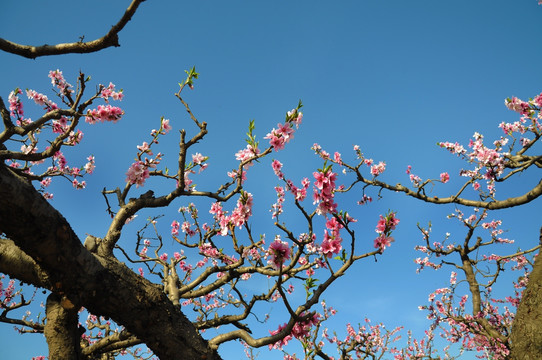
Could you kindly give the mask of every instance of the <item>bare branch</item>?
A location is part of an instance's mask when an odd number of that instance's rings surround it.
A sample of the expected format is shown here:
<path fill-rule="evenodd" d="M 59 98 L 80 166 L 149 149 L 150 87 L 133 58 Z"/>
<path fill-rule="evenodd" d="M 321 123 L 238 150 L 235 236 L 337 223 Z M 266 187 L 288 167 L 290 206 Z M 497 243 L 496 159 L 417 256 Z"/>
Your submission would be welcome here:
<path fill-rule="evenodd" d="M 112 46 L 116 47 L 120 47 L 118 34 L 131 19 L 138 7 L 144 0 L 133 0 L 126 10 L 124 14 L 117 24 L 113 26 L 107 34 L 100 38 L 89 42 L 84 42 L 62 43 L 54 45 L 49 45 L 45 44 L 40 46 L 23 45 L 0 38 L 0 50 L 17 55 L 32 59 L 42 56 L 57 55 L 72 53 L 87 53 L 96 52 Z"/>

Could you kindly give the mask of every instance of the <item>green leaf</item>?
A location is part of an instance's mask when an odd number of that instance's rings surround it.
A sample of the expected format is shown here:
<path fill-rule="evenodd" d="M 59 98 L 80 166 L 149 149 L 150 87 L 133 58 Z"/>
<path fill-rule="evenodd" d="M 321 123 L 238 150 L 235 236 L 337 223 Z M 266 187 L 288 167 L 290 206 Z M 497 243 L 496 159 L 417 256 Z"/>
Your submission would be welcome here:
<path fill-rule="evenodd" d="M 316 284 L 318 281 L 318 279 L 310 277 L 308 278 L 307 278 L 304 285 L 306 292 L 307 298 L 312 295 L 312 292 L 309 290 L 317 286 Z"/>
<path fill-rule="evenodd" d="M 344 263 L 346 263 L 347 259 L 346 255 L 346 251 L 347 250 L 343 249 L 341 255 L 339 256 L 334 257 L 335 260 L 340 260 Z"/>

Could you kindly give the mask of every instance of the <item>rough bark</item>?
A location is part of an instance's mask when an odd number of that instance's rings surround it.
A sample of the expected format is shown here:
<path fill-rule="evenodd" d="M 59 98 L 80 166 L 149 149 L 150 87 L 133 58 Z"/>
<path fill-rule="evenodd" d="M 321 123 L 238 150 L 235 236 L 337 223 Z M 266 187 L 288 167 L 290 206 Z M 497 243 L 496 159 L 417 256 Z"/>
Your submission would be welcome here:
<path fill-rule="evenodd" d="M 49 347 L 49 360 L 78 360 L 82 359 L 80 343 L 81 333 L 78 326 L 78 309 L 71 303 L 66 303 L 67 299 L 63 299 L 58 295 L 53 293 L 48 296 L 46 304 L 46 311 L 47 321 L 45 325 L 44 333 Z"/>
<path fill-rule="evenodd" d="M 4 233 L 18 248 L 34 261 L 37 267 L 47 273 L 47 288 L 66 301 L 78 307 L 83 306 L 94 314 L 109 317 L 143 341 L 160 359 L 219 359 L 217 352 L 209 347 L 206 341 L 201 337 L 192 324 L 177 307 L 172 304 L 160 287 L 139 276 L 114 257 L 101 257 L 87 251 L 64 217 L 55 209 L 24 179 L 16 175 L 6 165 L 0 164 L 0 232 Z M 38 286 L 44 286 L 43 281 L 32 281 L 30 275 L 26 280 Z M 15 277 L 19 275 L 2 266 L 6 273 Z"/>
<path fill-rule="evenodd" d="M 12 240 L 8 239 L 0 239 L 0 273 L 10 274 L 10 276 L 28 284 L 32 284 L 41 288 L 48 288 L 50 284 L 47 273 L 40 268 L 33 259 L 16 246 Z"/>
<path fill-rule="evenodd" d="M 511 354 L 510 358 L 513 360 L 539 360 L 542 356 L 542 259 L 537 255 L 526 289 L 525 288 L 522 299 L 518 307 L 511 334 Z"/>

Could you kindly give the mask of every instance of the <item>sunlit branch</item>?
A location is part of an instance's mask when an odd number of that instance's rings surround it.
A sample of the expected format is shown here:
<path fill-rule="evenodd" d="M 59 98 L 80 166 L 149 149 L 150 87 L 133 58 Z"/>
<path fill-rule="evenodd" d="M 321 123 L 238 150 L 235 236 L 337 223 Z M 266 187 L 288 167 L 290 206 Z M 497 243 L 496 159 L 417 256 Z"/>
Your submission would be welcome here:
<path fill-rule="evenodd" d="M 32 59 L 42 56 L 57 55 L 72 53 L 89 53 L 98 51 L 112 46 L 116 47 L 120 46 L 119 41 L 118 34 L 131 19 L 138 7 L 144 0 L 133 0 L 118 23 L 113 26 L 107 34 L 100 38 L 89 42 L 83 42 L 82 37 L 79 42 L 67 43 L 62 43 L 54 45 L 43 45 L 39 46 L 23 45 L 19 44 L 0 38 L 0 50 L 17 55 Z"/>
<path fill-rule="evenodd" d="M 97 341 L 91 345 L 82 348 L 82 354 L 87 356 L 96 354 L 105 353 L 117 350 L 125 349 L 125 348 L 137 345 L 143 343 L 138 338 L 127 331 L 123 330 L 124 331 L 117 332 L 107 336 Z"/>

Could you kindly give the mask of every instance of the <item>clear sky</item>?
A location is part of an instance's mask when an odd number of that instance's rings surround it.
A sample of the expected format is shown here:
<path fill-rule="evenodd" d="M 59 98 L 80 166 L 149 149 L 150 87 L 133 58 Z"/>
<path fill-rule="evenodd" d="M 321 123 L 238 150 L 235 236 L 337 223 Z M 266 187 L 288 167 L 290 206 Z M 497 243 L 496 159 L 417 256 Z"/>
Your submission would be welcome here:
<path fill-rule="evenodd" d="M 505 108 L 504 98 L 514 96 L 526 99 L 542 91 L 542 51 L 538 43 L 542 29 L 542 9 L 535 0 L 383 1 L 372 0 L 342 1 L 167 1 L 147 0 L 120 34 L 121 47 L 84 55 L 68 55 L 30 60 L 0 52 L 0 93 L 4 101 L 15 87 L 36 89 L 52 96 L 47 71 L 59 68 L 73 85 L 79 70 L 92 77 L 92 84 L 112 82 L 124 90 L 125 98 L 119 105 L 127 112 L 118 124 L 81 125 L 86 137 L 81 145 L 66 153 L 73 164 L 82 164 L 89 154 L 96 156 L 96 172 L 87 178 L 87 189 L 77 192 L 66 182 L 55 180 L 53 205 L 65 215 L 81 238 L 87 233 L 102 237 L 109 223 L 100 189 L 124 185 L 125 173 L 137 152 L 136 146 L 147 140 L 150 129 L 158 127 L 161 115 L 170 119 L 176 128 L 186 127 L 190 135 L 196 131 L 174 94 L 185 75 L 183 70 L 195 66 L 201 77 L 186 97 L 197 117 L 208 124 L 209 134 L 196 150 L 210 157 L 209 171 L 194 178 L 200 190 L 238 165 L 233 154 L 243 147 L 249 120 L 256 119 L 256 133 L 261 140 L 301 98 L 305 106 L 303 125 L 285 151 L 272 155 L 283 163 L 286 175 L 298 182 L 323 164 L 309 149 L 315 141 L 330 152 L 340 151 L 346 159 L 354 160 L 352 146 L 357 143 L 368 157 L 388 163 L 383 181 L 409 183 L 405 167 L 411 164 L 418 176 L 437 178 L 442 171 L 450 172 L 451 182 L 434 190 L 436 194 L 452 194 L 459 185 L 458 170 L 464 164 L 435 145 L 437 141 L 458 141 L 466 145 L 476 130 L 492 140 L 502 135 L 498 123 L 518 120 L 518 116 Z M 357 323 L 368 317 L 391 328 L 401 325 L 419 335 L 428 324 L 417 307 L 426 303 L 429 292 L 448 284 L 449 270 L 416 274 L 414 246 L 422 240 L 415 223 L 433 222 L 436 237 L 448 231 L 460 239 L 464 232 L 444 217 L 454 208 L 425 205 L 388 192 L 382 200 L 361 209 L 350 210 L 360 220 L 356 229 L 360 249 L 371 250 L 377 216 L 389 209 L 397 210 L 401 223 L 394 235 L 397 241 L 377 261 L 364 261 L 353 267 L 350 275 L 340 279 L 324 298 L 340 312 L 328 326 L 341 332 L 346 322 Z M 90 40 L 102 36 L 120 17 L 130 1 L 4 1 L 0 8 L 0 37 L 24 44 L 37 44 Z M 278 184 L 267 160 L 250 169 L 246 190 L 255 194 L 254 228 L 273 239 L 269 208 L 276 198 L 272 187 Z M 509 236 L 524 248 L 537 244 L 540 200 L 531 205 L 496 213 L 493 217 L 502 217 Z M 0 324 L 2 359 L 26 359 L 46 353 L 45 340 L 39 335 L 17 335 L 8 324 Z M 539 180 L 539 174 L 525 173 L 501 198 L 521 194 Z M 160 142 L 160 151 L 173 162 L 177 153 L 176 134 Z M 225 359 L 243 358 L 239 347 L 227 346 L 221 352 Z M 137 226 L 132 226 L 122 238 L 126 247 L 134 237 Z M 26 101 L 26 112 L 36 117 L 40 110 Z M 262 359 L 281 357 L 264 349 L 259 350 Z M 164 230 L 176 214 L 165 211 Z M 354 202 L 361 193 L 354 191 L 345 202 Z M 277 318 L 269 330 L 286 320 Z M 174 210 L 185 204 L 184 200 L 174 203 Z"/>

